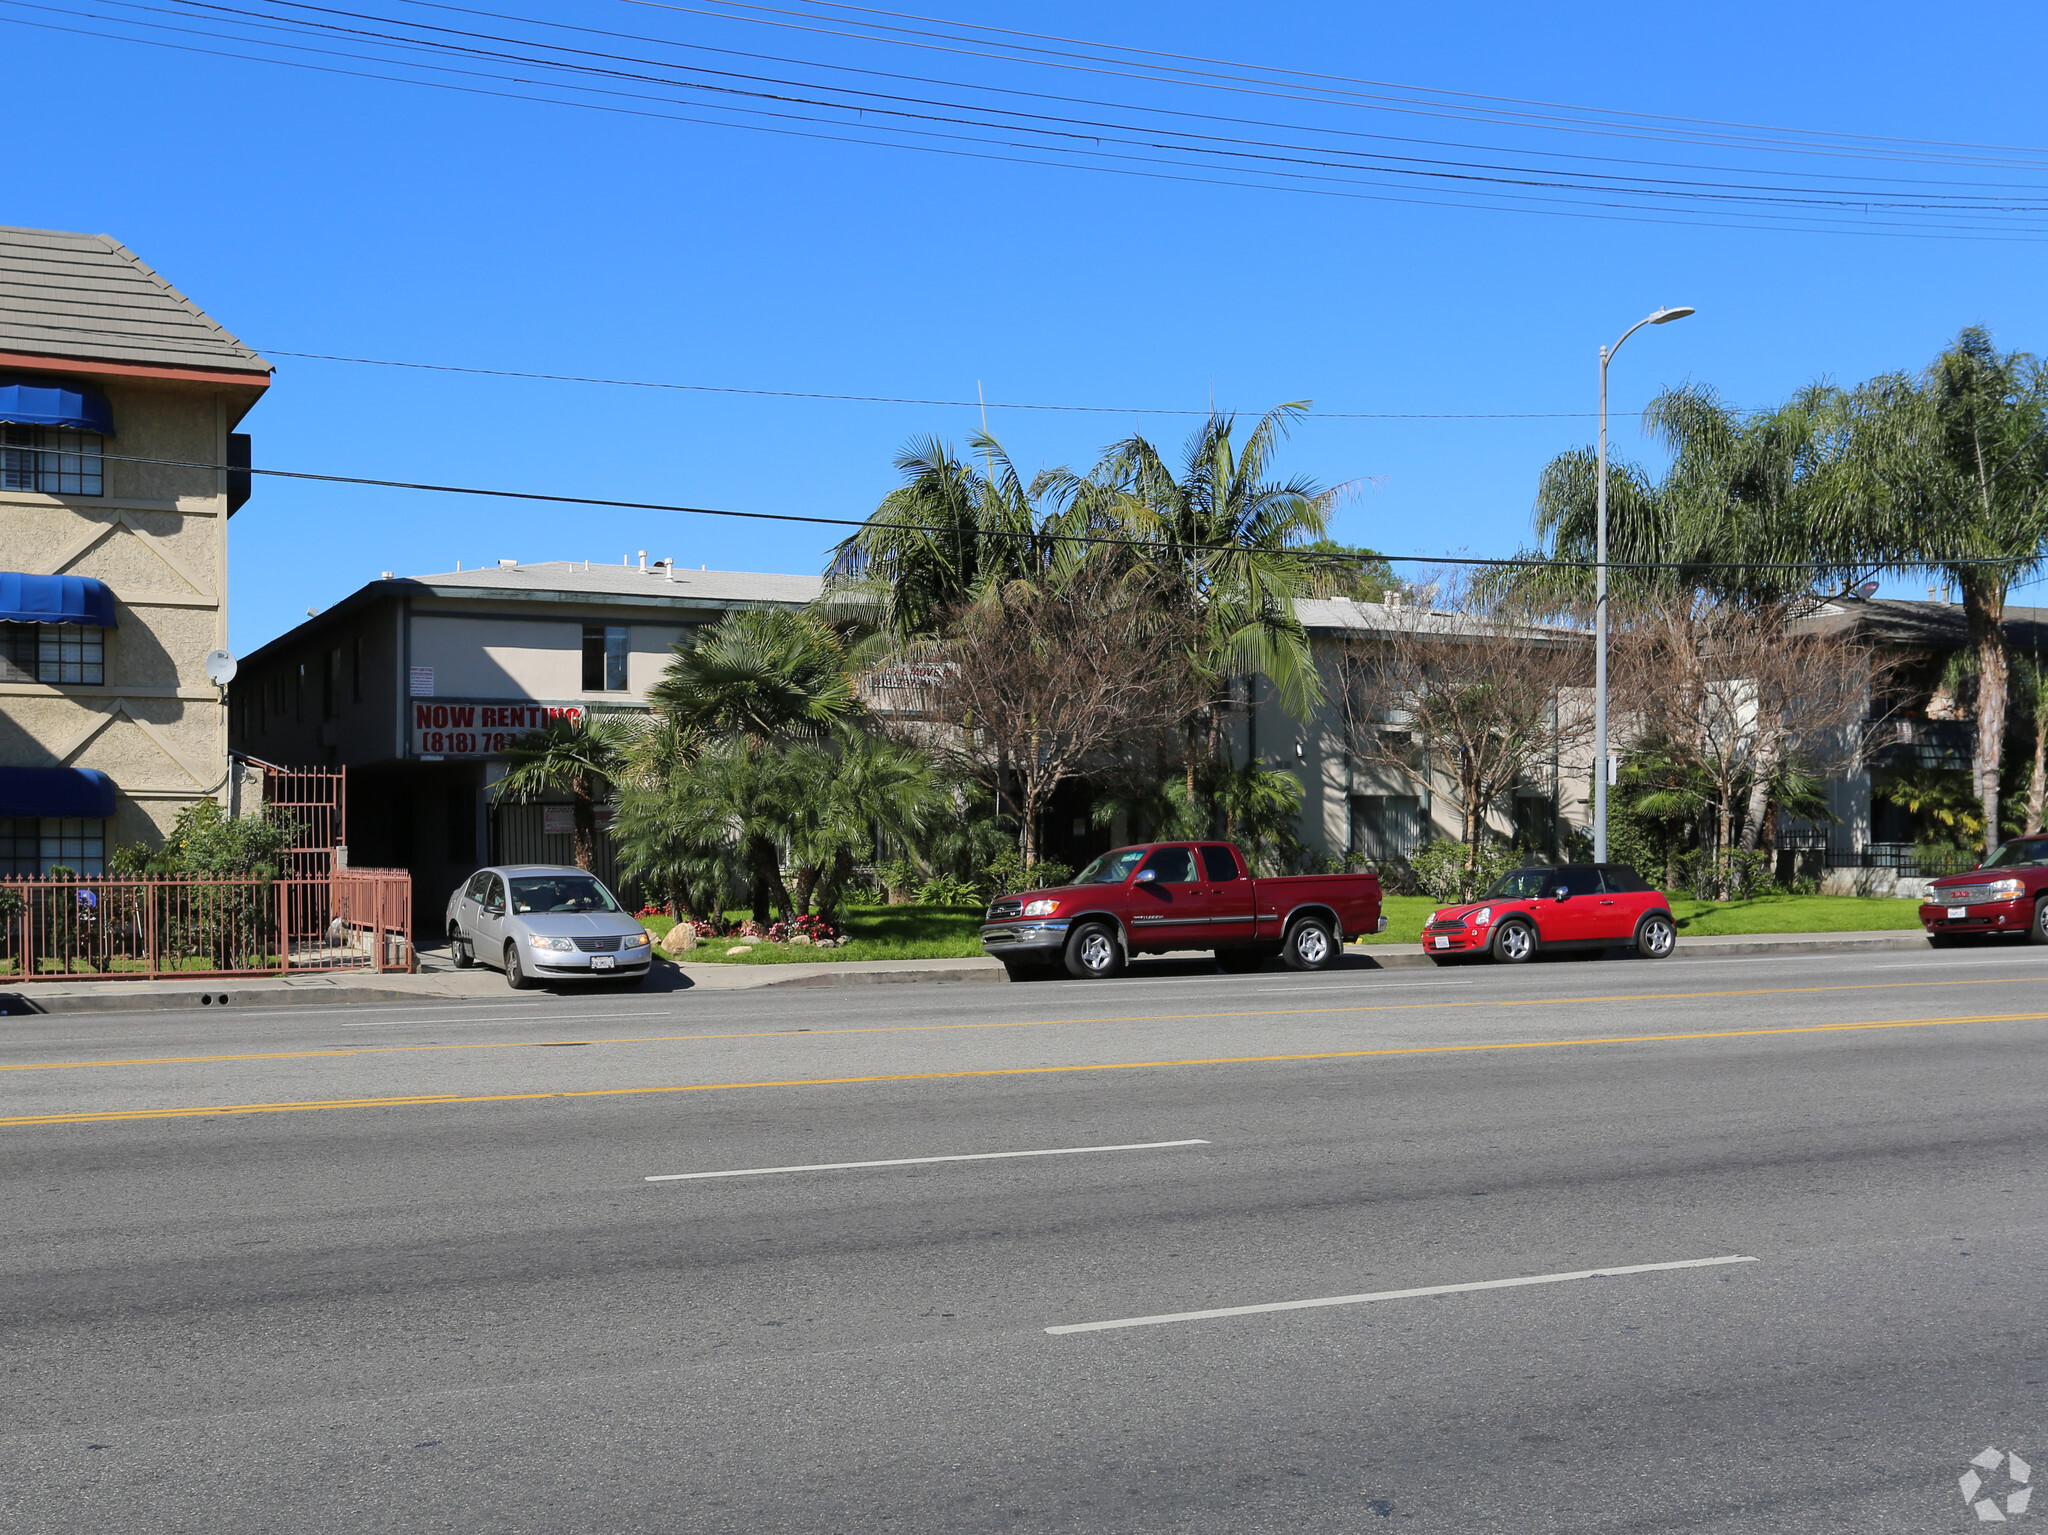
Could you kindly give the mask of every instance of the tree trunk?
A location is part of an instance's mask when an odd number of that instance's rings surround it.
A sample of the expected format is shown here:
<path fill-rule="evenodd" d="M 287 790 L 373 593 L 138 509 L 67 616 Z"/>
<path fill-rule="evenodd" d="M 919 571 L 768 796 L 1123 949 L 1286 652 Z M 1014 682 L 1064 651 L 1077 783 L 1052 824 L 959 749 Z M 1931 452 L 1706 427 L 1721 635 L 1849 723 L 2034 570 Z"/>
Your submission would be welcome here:
<path fill-rule="evenodd" d="M 595 804 L 594 785 L 589 774 L 579 774 L 572 782 L 572 815 L 574 860 L 577 867 L 587 872 L 594 871 L 595 851 Z"/>
<path fill-rule="evenodd" d="M 1469 781 L 1461 784 L 1461 793 L 1464 801 L 1463 812 L 1463 830 L 1466 847 L 1466 871 L 1461 893 L 1463 899 L 1470 900 L 1476 896 L 1480 836 L 1484 830 L 1479 805 L 1479 784 Z"/>
<path fill-rule="evenodd" d="M 1779 737 L 1774 731 L 1760 739 L 1753 769 L 1740 844 L 1743 851 L 1753 851 L 1760 845 L 1769 806 L 1771 780 L 1776 770 L 1780 749 Z"/>
<path fill-rule="evenodd" d="M 1715 867 L 1715 886 L 1718 899 L 1725 901 L 1731 898 L 1730 881 L 1730 844 L 1733 834 L 1733 784 L 1724 784 L 1717 796 Z"/>
<path fill-rule="evenodd" d="M 843 845 L 835 851 L 832 859 L 823 872 L 818 884 L 815 897 L 818 916 L 837 924 L 839 903 L 846 883 L 854 867 L 854 858 L 851 849 Z"/>
<path fill-rule="evenodd" d="M 804 865 L 797 868 L 795 888 L 792 894 L 792 904 L 796 914 L 801 915 L 811 910 L 811 902 L 821 876 L 821 870 L 816 865 Z"/>
<path fill-rule="evenodd" d="M 771 839 L 759 833 L 752 833 L 747 838 L 747 859 L 750 877 L 750 901 L 754 920 L 763 923 L 771 921 L 771 907 L 779 907 L 787 920 L 789 913 L 789 896 L 781 878 L 779 853 Z"/>
<path fill-rule="evenodd" d="M 2044 816 L 2048 816 L 2048 714 L 2037 711 L 2034 718 L 2034 748 L 2029 788 L 2027 816 L 2025 830 L 2031 833 L 2042 831 L 2044 823 Z"/>
<path fill-rule="evenodd" d="M 2000 775 L 2005 731 L 2008 682 L 2008 658 L 2002 626 L 2004 591 L 2000 578 L 1971 571 L 1961 587 L 1971 636 L 1977 647 L 1979 660 L 1978 703 L 1972 771 L 1984 818 L 1984 850 L 1987 857 L 2002 841 L 2000 826 Z"/>

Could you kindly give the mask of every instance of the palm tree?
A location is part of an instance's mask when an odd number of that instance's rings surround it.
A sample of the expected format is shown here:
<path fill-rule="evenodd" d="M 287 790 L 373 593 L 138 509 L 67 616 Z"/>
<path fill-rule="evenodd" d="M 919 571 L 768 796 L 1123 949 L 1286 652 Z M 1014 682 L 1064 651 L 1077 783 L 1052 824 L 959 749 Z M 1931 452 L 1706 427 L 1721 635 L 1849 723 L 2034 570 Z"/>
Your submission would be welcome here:
<path fill-rule="evenodd" d="M 856 862 L 874 853 L 882 839 L 898 845 L 914 844 L 951 801 L 934 779 L 929 761 L 906 748 L 854 730 L 841 730 L 830 746 L 803 746 L 790 752 L 790 768 L 801 787 L 796 803 L 800 808 L 791 830 L 793 861 L 798 865 L 798 888 L 791 903 L 799 911 L 809 910 L 814 902 L 820 914 L 832 918 Z"/>
<path fill-rule="evenodd" d="M 865 609 L 870 625 L 896 642 L 939 634 L 951 614 L 992 589 L 1017 580 L 1036 582 L 1086 549 L 1070 536 L 1087 530 L 1071 516 L 1081 485 L 1067 469 L 1051 469 L 1025 480 L 996 438 L 979 432 L 970 437 L 968 460 L 934 437 L 914 441 L 895 460 L 905 482 L 885 497 L 866 525 L 839 546 L 828 574 L 828 608 Z"/>
<path fill-rule="evenodd" d="M 2009 677 L 2003 610 L 2012 584 L 2041 568 L 2048 539 L 2048 364 L 2024 352 L 2000 353 L 1985 330 L 1971 326 L 1917 378 L 1895 373 L 1874 379 L 1849 395 L 1847 428 L 1854 513 L 1866 542 L 1894 568 L 1929 570 L 1959 589 L 1980 678 L 1971 780 L 1982 812 L 1976 819 L 1988 854 L 2000 840 L 2000 777 Z"/>
<path fill-rule="evenodd" d="M 764 610 L 733 613 L 694 639 L 677 642 L 671 662 L 648 696 L 656 709 L 674 723 L 712 738 L 743 738 L 761 745 L 785 739 L 816 739 L 858 710 L 841 640 L 812 614 Z"/>
<path fill-rule="evenodd" d="M 510 769 L 494 790 L 498 798 L 512 802 L 531 801 L 552 790 L 566 790 L 571 795 L 575 863 L 586 871 L 594 869 L 597 804 L 606 784 L 624 769 L 639 723 L 620 711 L 587 711 L 580 716 L 555 718 L 539 729 L 522 737 L 509 751 Z"/>
<path fill-rule="evenodd" d="M 2032 737 L 2032 751 L 2027 807 L 2023 831 L 2036 832 L 2048 825 L 2048 666 L 2037 652 L 2016 657 L 2012 669 L 2012 689 L 2022 717 L 2028 721 Z"/>
<path fill-rule="evenodd" d="M 1189 439 L 1178 476 L 1151 442 L 1138 435 L 1112 446 L 1098 467 L 1083 502 L 1092 506 L 1107 496 L 1108 514 L 1102 516 L 1149 546 L 1125 557 L 1145 563 L 1166 583 L 1169 599 L 1200 619 L 1200 636 L 1190 662 L 1215 683 L 1260 672 L 1273 681 L 1287 707 L 1304 714 L 1322 694 L 1307 636 L 1294 612 L 1293 601 L 1312 592 L 1316 562 L 1302 557 L 1305 546 L 1324 538 L 1339 493 L 1300 476 L 1282 481 L 1266 478 L 1276 451 L 1290 424 L 1307 410 L 1307 402 L 1293 402 L 1266 413 L 1240 447 L 1234 439 L 1234 417 L 1213 416 Z"/>
<path fill-rule="evenodd" d="M 787 751 L 742 737 L 714 742 L 699 753 L 686 771 L 670 781 L 661 810 L 674 837 L 673 848 L 685 857 L 698 850 L 712 862 L 723 859 L 744 870 L 752 916 L 765 923 L 776 910 L 786 921 L 796 913 L 781 873 L 780 844 L 788 837 L 803 786 Z"/>

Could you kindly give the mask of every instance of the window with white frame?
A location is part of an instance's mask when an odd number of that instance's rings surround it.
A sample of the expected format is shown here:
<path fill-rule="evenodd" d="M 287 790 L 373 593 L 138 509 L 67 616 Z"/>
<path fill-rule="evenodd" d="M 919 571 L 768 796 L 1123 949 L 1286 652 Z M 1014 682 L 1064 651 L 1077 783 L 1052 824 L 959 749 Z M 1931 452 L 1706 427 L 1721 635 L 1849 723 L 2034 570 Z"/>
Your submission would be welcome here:
<path fill-rule="evenodd" d="M 9 623 L 0 623 L 0 681 L 35 682 L 57 685 L 99 685 L 104 683 L 104 631 L 98 627 L 67 624 Z"/>
<path fill-rule="evenodd" d="M 31 491 L 60 495 L 99 496 L 103 494 L 103 439 L 100 434 L 51 428 L 0 424 L 0 490 Z"/>

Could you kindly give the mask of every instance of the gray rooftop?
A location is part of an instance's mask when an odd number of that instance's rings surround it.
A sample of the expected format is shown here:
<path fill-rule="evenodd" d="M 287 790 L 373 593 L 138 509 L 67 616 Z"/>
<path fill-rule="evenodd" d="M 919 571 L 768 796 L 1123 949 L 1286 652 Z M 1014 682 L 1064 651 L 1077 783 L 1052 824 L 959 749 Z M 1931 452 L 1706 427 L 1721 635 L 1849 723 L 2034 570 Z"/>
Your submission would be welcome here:
<path fill-rule="evenodd" d="M 1477 620 L 1468 615 L 1408 603 L 1388 604 L 1342 598 L 1295 600 L 1295 617 L 1311 635 L 1335 635 L 1401 631 L 1457 635 L 1508 631 L 1517 627 Z M 1565 626 L 1539 624 L 1520 626 L 1518 633 L 1569 640 L 1581 638 L 1585 632 Z"/>
<path fill-rule="evenodd" d="M 683 569 L 650 566 L 645 572 L 634 566 L 572 561 L 550 561 L 409 577 L 411 581 L 444 592 L 474 591 L 477 595 L 501 596 L 542 593 L 665 600 L 685 604 L 695 601 L 711 604 L 748 603 L 802 605 L 818 598 L 823 584 L 820 576 Z"/>
<path fill-rule="evenodd" d="M 1961 647 L 1970 641 L 1967 617 L 1962 604 L 1919 600 L 1835 598 L 1797 622 L 1799 627 L 1830 634 L 1850 634 L 1868 643 L 1899 648 L 1933 650 Z M 2048 608 L 2007 605 L 2002 628 L 2009 644 L 2028 650 L 2048 649 Z"/>
<path fill-rule="evenodd" d="M 272 366 L 244 345 L 111 236 L 0 226 L 0 349 L 68 359 L 173 367 L 194 367 L 268 374 Z"/>

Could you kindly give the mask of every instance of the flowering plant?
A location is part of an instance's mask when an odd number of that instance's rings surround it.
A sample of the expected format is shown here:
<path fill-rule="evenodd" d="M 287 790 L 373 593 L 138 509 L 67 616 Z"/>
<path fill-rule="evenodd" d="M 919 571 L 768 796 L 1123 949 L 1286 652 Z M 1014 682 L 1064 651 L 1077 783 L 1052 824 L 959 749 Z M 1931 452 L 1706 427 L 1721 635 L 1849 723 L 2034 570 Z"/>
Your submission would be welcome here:
<path fill-rule="evenodd" d="M 842 936 L 840 929 L 825 917 L 815 914 L 806 914 L 797 918 L 791 926 L 791 934 L 800 934 L 815 941 L 833 939 Z"/>

